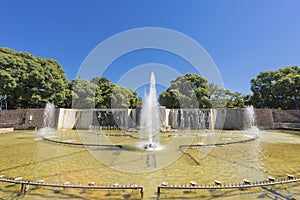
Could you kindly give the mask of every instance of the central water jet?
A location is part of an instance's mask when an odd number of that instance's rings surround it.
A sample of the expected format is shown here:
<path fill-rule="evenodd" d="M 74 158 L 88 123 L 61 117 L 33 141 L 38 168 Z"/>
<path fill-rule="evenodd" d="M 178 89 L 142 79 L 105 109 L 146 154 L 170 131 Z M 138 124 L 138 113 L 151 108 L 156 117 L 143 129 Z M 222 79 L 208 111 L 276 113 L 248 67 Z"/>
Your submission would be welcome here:
<path fill-rule="evenodd" d="M 140 122 L 140 131 L 141 141 L 139 146 L 147 150 L 157 150 L 161 148 L 159 139 L 158 135 L 160 131 L 161 125 L 159 110 L 158 104 L 156 98 L 155 76 L 153 72 L 151 74 L 150 81 L 150 85 L 149 92 L 147 95 L 145 91 L 142 107 L 141 109 Z"/>

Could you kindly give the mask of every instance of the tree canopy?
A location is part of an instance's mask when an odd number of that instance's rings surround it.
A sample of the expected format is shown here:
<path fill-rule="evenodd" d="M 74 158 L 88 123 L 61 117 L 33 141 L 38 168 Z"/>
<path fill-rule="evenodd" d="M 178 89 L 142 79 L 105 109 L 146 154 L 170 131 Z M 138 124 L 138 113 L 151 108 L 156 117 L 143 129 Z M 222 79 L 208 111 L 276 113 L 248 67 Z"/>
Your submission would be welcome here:
<path fill-rule="evenodd" d="M 64 70 L 56 60 L 38 57 L 26 52 L 18 52 L 8 48 L 0 48 L 0 102 L 7 102 L 8 109 L 23 108 L 38 108 L 45 107 L 47 102 L 52 102 L 56 107 L 97 108 L 135 108 L 142 105 L 142 101 L 137 96 L 136 92 L 128 88 L 114 84 L 104 77 L 96 77 L 91 80 L 85 80 L 77 78 L 68 83 Z M 158 103 L 169 108 L 241 108 L 250 104 L 257 108 L 295 109 L 299 110 L 300 82 L 300 68 L 296 66 L 291 66 L 275 70 L 261 72 L 254 78 L 250 81 L 252 94 L 243 95 L 238 92 L 232 92 L 220 87 L 213 83 L 209 83 L 205 78 L 198 75 L 189 73 L 178 77 L 170 82 L 170 87 L 159 95 Z"/>
<path fill-rule="evenodd" d="M 165 91 L 160 94 L 158 100 L 160 104 L 165 106 L 168 108 L 227 108 L 244 107 L 243 98 L 242 94 L 238 93 L 232 93 L 228 90 L 219 87 L 213 83 L 209 83 L 205 78 L 200 76 L 196 74 L 187 74 L 178 77 L 174 80 L 171 81 L 171 86 Z"/>
<path fill-rule="evenodd" d="M 134 91 L 128 88 L 121 86 L 116 85 L 107 80 L 109 79 L 96 77 L 91 80 L 92 83 L 96 85 L 95 100 L 95 107 L 98 108 L 136 108 L 136 107 L 141 105 L 141 99 L 137 98 L 137 93 Z"/>
<path fill-rule="evenodd" d="M 85 80 L 81 79 L 73 79 L 71 83 L 72 93 L 71 98 L 72 96 L 72 108 L 79 108 L 77 109 L 84 108 L 94 108 L 95 100 L 95 92 L 96 86 L 95 84 Z"/>
<path fill-rule="evenodd" d="M 68 82 L 64 71 L 59 63 L 52 59 L 40 58 L 26 52 L 18 52 L 8 48 L 0 48 L 0 96 L 7 96 L 8 109 L 23 108 L 44 108 L 47 102 L 51 102 L 58 107 L 65 107 L 69 108 L 73 106 L 77 108 L 111 108 L 112 106 L 115 108 L 134 108 L 141 105 L 141 99 L 137 98 L 137 93 L 130 89 L 120 86 L 115 85 L 105 78 L 95 77 L 93 80 L 89 81 L 81 79 L 75 79 L 70 82 Z"/>
<path fill-rule="evenodd" d="M 7 95 L 8 108 L 36 108 L 45 107 L 47 102 L 54 102 L 56 106 L 63 107 L 66 93 L 68 88 L 68 82 L 64 72 L 60 64 L 56 60 L 36 57 L 34 55 L 24 52 L 19 52 L 6 48 L 0 48 L 0 95 Z"/>
<path fill-rule="evenodd" d="M 205 108 L 210 107 L 210 102 L 208 98 L 208 89 L 207 80 L 204 78 L 195 74 L 185 74 L 187 75 L 180 76 L 175 79 L 171 81 L 171 85 L 166 91 L 161 93 L 158 100 L 160 104 L 165 106 L 169 108 Z"/>
<path fill-rule="evenodd" d="M 300 83 L 300 68 L 296 66 L 291 66 L 276 70 L 268 71 L 263 71 L 259 73 L 259 75 L 251 80 L 251 89 L 253 93 L 251 97 L 251 102 L 255 107 L 260 108 L 270 108 L 291 109 L 295 109 L 299 110 Z"/>

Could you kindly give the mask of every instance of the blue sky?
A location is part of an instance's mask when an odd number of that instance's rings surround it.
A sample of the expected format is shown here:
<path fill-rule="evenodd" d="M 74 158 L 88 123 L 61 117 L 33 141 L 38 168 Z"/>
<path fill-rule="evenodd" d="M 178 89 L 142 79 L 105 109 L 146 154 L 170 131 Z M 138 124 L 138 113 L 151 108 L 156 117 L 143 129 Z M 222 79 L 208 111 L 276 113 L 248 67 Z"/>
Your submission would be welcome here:
<path fill-rule="evenodd" d="M 35 0 L 20 1 L 14 0 L 6 1 L 2 0 L 0 8 L 0 22 L 1 26 L 0 37 L 0 46 L 7 47 L 20 51 L 27 51 L 37 56 L 56 59 L 61 64 L 69 80 L 75 78 L 80 66 L 86 57 L 99 43 L 116 34 L 131 29 L 145 27 L 160 27 L 174 30 L 182 33 L 192 38 L 205 48 L 219 69 L 226 89 L 233 91 L 238 91 L 245 94 L 250 93 L 250 80 L 258 75 L 262 70 L 272 70 L 293 65 L 300 65 L 300 1 L 296 0 L 200 0 L 194 1 L 166 0 L 162 1 L 156 0 L 149 1 L 117 0 L 59 0 L 43 1 Z M 163 63 L 176 68 L 182 74 L 195 71 L 189 64 L 173 55 L 164 52 L 152 50 L 133 52 L 116 60 L 104 74 L 111 82 L 117 82 L 122 75 L 135 66 L 145 63 Z"/>

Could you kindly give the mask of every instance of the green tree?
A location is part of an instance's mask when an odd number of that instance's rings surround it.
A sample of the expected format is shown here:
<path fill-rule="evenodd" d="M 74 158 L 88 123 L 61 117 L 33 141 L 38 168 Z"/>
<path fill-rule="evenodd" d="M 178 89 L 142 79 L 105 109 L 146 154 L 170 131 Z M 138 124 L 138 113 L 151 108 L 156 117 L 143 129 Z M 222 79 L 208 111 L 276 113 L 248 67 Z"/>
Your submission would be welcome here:
<path fill-rule="evenodd" d="M 98 108 L 136 108 L 136 107 L 141 105 L 141 99 L 137 98 L 137 93 L 134 91 L 128 88 L 122 86 L 118 86 L 112 83 L 107 79 L 103 77 L 102 78 L 96 77 L 91 80 L 92 84 L 93 83 L 97 86 L 95 92 L 95 107 Z"/>
<path fill-rule="evenodd" d="M 242 100 L 244 104 L 244 106 L 249 105 L 254 105 L 253 98 L 253 94 L 247 94 L 242 96 Z"/>
<path fill-rule="evenodd" d="M 65 106 L 65 101 L 68 84 L 65 74 L 60 64 L 56 60 L 36 57 L 34 55 L 24 52 L 19 52 L 6 48 L 0 48 L 0 59 L 1 93 L 5 93 L 8 97 L 8 108 L 36 108 L 45 107 L 47 102 L 53 102 L 56 106 L 63 107 Z"/>
<path fill-rule="evenodd" d="M 208 83 L 206 79 L 198 75 L 194 74 L 187 74 L 182 76 L 177 77 L 176 79 L 171 81 L 171 86 L 165 91 L 160 94 L 158 100 L 160 104 L 169 108 L 227 108 L 244 107 L 244 96 L 240 93 L 237 92 L 233 93 L 228 90 L 226 90 L 213 83 Z"/>
<path fill-rule="evenodd" d="M 111 96 L 112 96 L 111 103 L 112 101 L 112 108 L 135 108 L 138 104 L 138 102 L 136 96 L 137 94 L 133 91 L 132 90 L 125 87 L 119 86 L 115 86 L 115 87 Z"/>
<path fill-rule="evenodd" d="M 102 78 L 96 77 L 92 79 L 91 82 L 97 85 L 96 92 L 96 97 L 95 107 L 98 108 L 111 108 L 111 104 L 112 94 L 116 85 L 112 83 L 107 79 L 103 77 Z"/>
<path fill-rule="evenodd" d="M 237 92 L 231 93 L 230 91 L 229 96 L 229 101 L 227 103 L 227 108 L 244 108 L 245 106 L 245 100 L 246 96 L 241 94 L 242 93 Z"/>
<path fill-rule="evenodd" d="M 265 71 L 261 72 L 257 77 L 251 80 L 251 89 L 253 93 L 252 97 L 251 102 L 253 102 L 254 106 L 258 108 L 270 108 L 293 109 L 299 109 L 300 84 L 300 68 L 296 66 L 290 66 L 292 67 L 287 67 L 276 70 L 270 71 Z"/>
<path fill-rule="evenodd" d="M 179 91 L 175 89 L 167 89 L 166 91 L 161 93 L 159 96 L 158 103 L 159 101 L 160 105 L 166 106 L 168 108 L 178 108 L 182 107 L 180 105 L 179 99 L 183 98 L 179 96 L 181 96 L 181 95 Z"/>
<path fill-rule="evenodd" d="M 68 83 L 68 87 L 66 91 L 66 96 L 64 102 L 65 108 L 72 108 L 72 96 L 75 95 L 73 91 L 73 84 L 74 83 L 70 82 Z"/>
<path fill-rule="evenodd" d="M 158 102 L 163 105 L 169 108 L 208 108 L 212 105 L 209 99 L 209 94 L 207 80 L 199 75 L 193 74 L 185 74 L 187 75 L 180 76 L 175 79 L 171 81 L 171 86 L 164 92 L 159 95 Z"/>
<path fill-rule="evenodd" d="M 16 86 L 17 86 L 16 79 L 12 77 L 9 73 L 4 70 L 0 69 L 0 95 L 9 95 L 9 91 L 13 91 Z"/>
<path fill-rule="evenodd" d="M 88 81 L 81 79 L 77 78 L 79 79 L 76 79 L 72 80 L 71 84 L 72 90 L 72 108 L 76 108 L 80 109 L 87 108 L 94 108 L 95 102 L 95 91 L 96 85 Z"/>
<path fill-rule="evenodd" d="M 212 83 L 211 83 L 208 85 L 209 95 L 210 93 L 209 98 L 211 100 L 212 104 L 212 108 L 241 108 L 245 107 L 244 102 L 244 97 L 241 93 L 237 92 L 234 92 L 234 93 L 230 91 L 219 87 L 216 84 Z"/>
<path fill-rule="evenodd" d="M 209 83 L 211 84 L 208 84 L 209 98 L 211 103 L 211 107 L 214 108 L 226 108 L 229 100 L 230 99 L 226 96 L 231 93 L 229 91 L 219 87 L 219 86 L 213 83 Z"/>

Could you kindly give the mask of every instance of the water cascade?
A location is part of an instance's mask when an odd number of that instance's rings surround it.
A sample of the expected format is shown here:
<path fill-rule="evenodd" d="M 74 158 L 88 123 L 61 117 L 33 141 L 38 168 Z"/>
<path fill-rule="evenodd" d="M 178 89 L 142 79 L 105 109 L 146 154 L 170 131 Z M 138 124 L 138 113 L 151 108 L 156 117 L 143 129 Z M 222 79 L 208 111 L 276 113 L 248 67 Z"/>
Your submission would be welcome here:
<path fill-rule="evenodd" d="M 158 135 L 160 131 L 161 126 L 159 114 L 159 109 L 158 104 L 156 98 L 155 77 L 153 71 L 151 74 L 150 80 L 150 84 L 149 93 L 145 94 L 142 106 L 140 120 L 140 136 L 142 141 L 138 145 L 144 149 L 151 150 L 156 150 L 160 148 Z"/>

